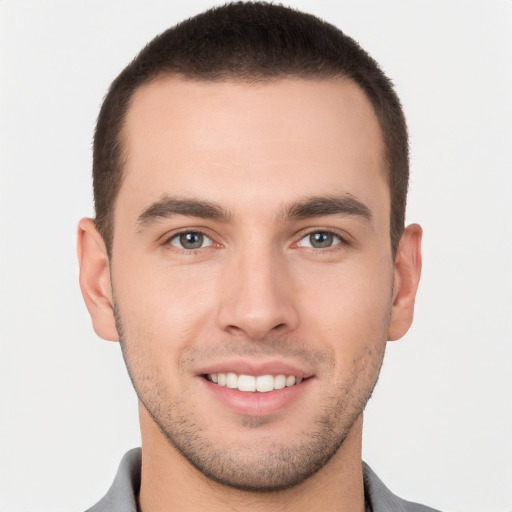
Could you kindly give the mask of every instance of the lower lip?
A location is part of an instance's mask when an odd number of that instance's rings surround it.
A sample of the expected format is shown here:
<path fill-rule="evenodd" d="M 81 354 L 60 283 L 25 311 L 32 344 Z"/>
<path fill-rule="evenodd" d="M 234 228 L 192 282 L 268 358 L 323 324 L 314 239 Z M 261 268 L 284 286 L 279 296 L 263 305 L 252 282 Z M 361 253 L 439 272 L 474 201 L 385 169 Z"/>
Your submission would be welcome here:
<path fill-rule="evenodd" d="M 289 387 L 264 393 L 258 392 L 242 392 L 237 389 L 232 389 L 224 386 L 220 386 L 210 381 L 203 377 L 199 377 L 210 393 L 211 393 L 222 403 L 234 412 L 238 414 L 259 417 L 274 414 L 296 402 L 304 392 L 311 384 L 312 378 L 304 380 L 300 383 Z"/>

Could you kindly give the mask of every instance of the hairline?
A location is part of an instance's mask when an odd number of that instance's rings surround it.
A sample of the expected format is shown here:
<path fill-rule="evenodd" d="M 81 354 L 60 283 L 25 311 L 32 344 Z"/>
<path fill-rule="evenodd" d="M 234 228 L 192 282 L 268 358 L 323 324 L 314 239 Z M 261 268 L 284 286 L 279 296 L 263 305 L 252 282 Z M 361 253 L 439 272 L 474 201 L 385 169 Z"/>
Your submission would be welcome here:
<path fill-rule="evenodd" d="M 342 72 L 286 73 L 269 75 L 254 73 L 247 75 L 238 74 L 231 72 L 227 72 L 217 77 L 204 77 L 190 73 L 168 70 L 164 70 L 147 77 L 139 83 L 131 90 L 125 102 L 117 132 L 116 140 L 119 150 L 115 164 L 119 173 L 117 190 L 109 212 L 106 237 L 103 236 L 109 257 L 111 257 L 115 230 L 115 214 L 117 202 L 125 177 L 125 168 L 129 153 L 126 130 L 127 118 L 136 96 L 139 91 L 156 83 L 177 78 L 186 82 L 201 84 L 227 83 L 252 86 L 265 85 L 287 80 L 301 80 L 307 82 L 316 82 L 337 81 L 349 83 L 357 87 L 369 103 L 377 121 L 382 145 L 381 152 L 381 170 L 384 174 L 390 202 L 390 246 L 394 257 L 397 248 L 393 246 L 393 235 L 391 231 L 393 227 L 392 215 L 393 211 L 391 183 L 390 182 L 392 172 L 385 129 L 382 125 L 381 119 L 371 98 L 361 85 L 353 78 Z"/>

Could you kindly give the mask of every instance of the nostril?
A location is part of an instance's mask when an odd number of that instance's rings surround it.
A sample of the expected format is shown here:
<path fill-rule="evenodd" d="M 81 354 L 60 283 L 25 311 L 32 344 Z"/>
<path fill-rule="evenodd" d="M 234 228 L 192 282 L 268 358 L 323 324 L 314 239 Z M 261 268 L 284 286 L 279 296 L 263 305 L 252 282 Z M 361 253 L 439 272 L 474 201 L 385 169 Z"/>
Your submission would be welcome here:
<path fill-rule="evenodd" d="M 261 340 L 271 333 L 277 334 L 295 330 L 298 323 L 298 314 L 292 301 L 284 298 L 275 296 L 269 292 L 259 297 L 254 291 L 246 297 L 241 297 L 234 294 L 220 304 L 217 315 L 217 324 L 225 331 L 238 335 L 242 333 L 249 338 L 255 340 Z"/>

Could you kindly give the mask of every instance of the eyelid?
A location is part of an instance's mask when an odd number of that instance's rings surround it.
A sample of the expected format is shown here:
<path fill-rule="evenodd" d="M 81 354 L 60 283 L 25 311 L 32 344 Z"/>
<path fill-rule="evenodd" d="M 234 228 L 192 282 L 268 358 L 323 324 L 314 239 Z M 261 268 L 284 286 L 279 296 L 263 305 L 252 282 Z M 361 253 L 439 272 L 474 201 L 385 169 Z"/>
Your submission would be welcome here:
<path fill-rule="evenodd" d="M 173 245 L 171 246 L 176 247 L 179 249 L 187 250 L 188 251 L 202 249 L 209 246 L 213 245 L 212 239 L 207 235 L 197 231 L 186 231 L 181 233 L 177 233 L 168 240 L 168 244 Z M 203 238 L 203 244 L 206 242 L 206 245 L 201 245 L 201 247 L 191 249 L 181 246 L 181 242 L 179 242 L 182 234 L 192 234 L 201 235 Z M 180 245 L 172 243 L 177 240 Z"/>
<path fill-rule="evenodd" d="M 315 250 L 324 252 L 330 249 L 334 249 L 341 245 L 349 245 L 348 235 L 343 235 L 338 231 L 334 229 L 330 228 L 311 228 L 306 231 L 301 233 L 294 245 L 300 247 L 304 247 Z M 339 239 L 339 242 L 332 245 L 332 246 L 324 248 L 317 248 L 310 246 L 305 246 L 300 243 L 303 239 L 315 233 L 323 233 L 332 235 L 338 239 Z"/>
<path fill-rule="evenodd" d="M 157 242 L 163 246 L 171 245 L 176 249 L 185 251 L 189 253 L 193 251 L 213 246 L 222 247 L 221 243 L 216 242 L 214 236 L 211 235 L 209 229 L 202 227 L 186 227 L 184 228 L 179 228 L 166 233 L 158 238 Z M 340 245 L 350 245 L 350 235 L 344 233 L 332 228 L 315 228 L 311 228 L 301 232 L 298 236 L 294 237 L 296 241 L 291 246 L 305 247 L 324 252 L 329 249 L 333 249 Z M 207 246 L 195 249 L 189 249 L 181 248 L 178 246 L 170 244 L 171 240 L 185 233 L 197 233 L 202 235 L 210 241 L 210 242 Z M 339 239 L 339 242 L 327 248 L 318 248 L 303 246 L 300 242 L 305 238 L 315 233 L 325 233 L 330 234 Z"/>
<path fill-rule="evenodd" d="M 165 246 L 171 246 L 175 249 L 185 251 L 188 253 L 213 246 L 220 246 L 221 244 L 217 243 L 212 235 L 208 229 L 201 227 L 186 227 L 182 228 L 179 228 L 166 233 L 159 237 L 157 241 L 160 245 Z M 194 233 L 201 234 L 211 242 L 206 246 L 195 249 L 186 249 L 177 245 L 171 244 L 172 240 L 186 233 Z"/>

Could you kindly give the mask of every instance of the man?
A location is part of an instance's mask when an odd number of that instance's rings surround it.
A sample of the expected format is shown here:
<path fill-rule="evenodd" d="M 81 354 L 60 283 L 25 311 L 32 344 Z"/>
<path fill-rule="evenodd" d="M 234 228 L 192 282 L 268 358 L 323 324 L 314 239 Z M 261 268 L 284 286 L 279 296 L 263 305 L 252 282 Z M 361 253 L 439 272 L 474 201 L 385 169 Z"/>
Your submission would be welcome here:
<path fill-rule="evenodd" d="M 139 400 L 142 450 L 129 451 L 109 492 L 92 510 L 270 510 L 364 511 L 433 510 L 396 498 L 361 460 L 362 413 L 376 383 L 387 341 L 401 338 L 410 327 L 421 265 L 419 225 L 404 226 L 408 171 L 407 131 L 399 100 L 377 64 L 351 39 L 317 18 L 278 6 L 259 4 L 227 4 L 184 22 L 154 39 L 113 83 L 101 109 L 94 141 L 94 186 L 96 218 L 80 221 L 78 245 L 81 290 L 99 337 L 120 342 L 124 358 Z"/>

